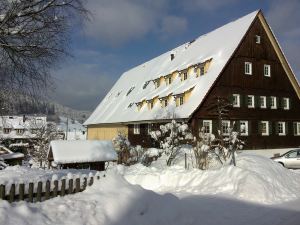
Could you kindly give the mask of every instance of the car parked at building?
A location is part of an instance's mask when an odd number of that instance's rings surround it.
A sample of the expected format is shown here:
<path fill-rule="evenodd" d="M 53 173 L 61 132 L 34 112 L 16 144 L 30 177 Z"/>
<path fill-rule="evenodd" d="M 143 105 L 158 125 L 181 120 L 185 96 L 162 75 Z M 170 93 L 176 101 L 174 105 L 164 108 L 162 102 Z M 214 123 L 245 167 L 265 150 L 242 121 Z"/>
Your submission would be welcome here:
<path fill-rule="evenodd" d="M 277 157 L 273 157 L 272 159 L 277 162 L 283 165 L 284 167 L 294 169 L 300 169 L 300 148 L 298 149 L 294 149 L 287 152 L 282 155 Z"/>

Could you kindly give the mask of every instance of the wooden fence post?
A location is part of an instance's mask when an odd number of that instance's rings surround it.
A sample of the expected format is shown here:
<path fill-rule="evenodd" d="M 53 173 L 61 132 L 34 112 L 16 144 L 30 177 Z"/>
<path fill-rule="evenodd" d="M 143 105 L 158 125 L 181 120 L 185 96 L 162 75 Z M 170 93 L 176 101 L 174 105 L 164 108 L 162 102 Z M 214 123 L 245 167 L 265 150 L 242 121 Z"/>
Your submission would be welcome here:
<path fill-rule="evenodd" d="M 15 184 L 12 184 L 10 190 L 9 198 L 9 202 L 12 203 L 14 201 L 15 195 Z"/>
<path fill-rule="evenodd" d="M 5 185 L 0 185 L 0 199 L 5 200 L 6 193 L 5 192 Z"/>
<path fill-rule="evenodd" d="M 75 193 L 81 192 L 80 191 L 80 178 L 76 178 L 75 183 L 76 187 L 75 185 Z"/>
<path fill-rule="evenodd" d="M 69 181 L 69 185 L 68 194 L 72 194 L 73 192 L 73 179 L 70 179 Z"/>
<path fill-rule="evenodd" d="M 56 179 L 54 182 L 53 195 L 53 197 L 57 197 L 58 193 L 58 182 Z"/>
<path fill-rule="evenodd" d="M 33 183 L 29 183 L 28 195 L 29 201 L 29 202 L 33 202 L 33 198 L 34 184 Z"/>
<path fill-rule="evenodd" d="M 25 185 L 26 184 L 23 183 L 19 184 L 19 200 L 22 201 L 24 200 L 24 197 Z"/>
<path fill-rule="evenodd" d="M 48 200 L 50 197 L 50 189 L 51 187 L 50 182 L 48 179 L 46 182 L 46 189 L 45 196 L 45 200 Z"/>
<path fill-rule="evenodd" d="M 89 186 L 91 186 L 94 182 L 94 177 L 90 177 Z"/>
<path fill-rule="evenodd" d="M 37 201 L 40 202 L 41 202 L 42 198 L 42 182 L 40 181 L 38 182 L 37 191 Z"/>
<path fill-rule="evenodd" d="M 66 181 L 67 180 L 63 179 L 61 181 L 61 190 L 60 195 L 63 196 L 65 195 Z"/>
<path fill-rule="evenodd" d="M 88 178 L 84 177 L 83 186 L 83 190 L 85 190 L 87 186 L 87 179 Z"/>

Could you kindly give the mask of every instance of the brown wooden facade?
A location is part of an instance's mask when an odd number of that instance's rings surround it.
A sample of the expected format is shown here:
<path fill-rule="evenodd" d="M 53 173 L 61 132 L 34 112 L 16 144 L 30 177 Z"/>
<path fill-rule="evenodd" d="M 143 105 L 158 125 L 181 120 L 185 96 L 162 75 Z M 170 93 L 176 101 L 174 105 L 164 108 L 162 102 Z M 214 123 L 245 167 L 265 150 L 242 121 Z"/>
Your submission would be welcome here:
<path fill-rule="evenodd" d="M 282 60 L 276 51 L 259 17 L 257 17 L 254 21 L 240 44 L 211 89 L 207 94 L 204 100 L 188 121 L 195 135 L 197 135 L 204 119 L 211 120 L 216 124 L 217 118 L 208 108 L 216 99 L 216 97 L 225 98 L 230 98 L 234 94 L 239 94 L 241 99 L 241 107 L 233 108 L 229 111 L 228 117 L 231 122 L 236 121 L 244 120 L 248 121 L 249 129 L 247 136 L 242 137 L 246 142 L 246 149 L 293 147 L 300 147 L 300 136 L 295 136 L 293 129 L 293 122 L 300 122 L 300 101 L 289 76 L 283 66 Z M 133 125 L 128 125 L 128 136 L 131 143 L 135 145 L 141 145 L 144 147 L 154 146 L 154 142 L 148 133 L 148 124 L 140 124 L 140 134 L 134 134 L 133 129 Z M 250 108 L 245 104 L 247 95 L 254 95 L 256 100 L 261 96 L 266 96 L 268 100 L 270 96 L 275 96 L 279 100 L 277 109 L 271 109 L 270 107 L 262 108 L 258 107 Z M 261 135 L 259 128 L 260 121 L 269 121 L 270 126 L 269 135 L 265 136 Z M 280 137 L 276 132 L 276 123 L 283 120 L 286 124 L 286 135 Z M 290 109 L 286 110 L 282 108 L 281 98 L 290 98 Z M 245 75 L 245 62 L 252 62 L 252 75 Z M 271 77 L 264 76 L 264 64 L 271 65 Z M 153 129 L 159 128 L 159 121 L 153 121 Z M 256 34 L 262 38 L 260 44 L 256 43 Z M 214 124 L 213 131 L 217 130 Z"/>

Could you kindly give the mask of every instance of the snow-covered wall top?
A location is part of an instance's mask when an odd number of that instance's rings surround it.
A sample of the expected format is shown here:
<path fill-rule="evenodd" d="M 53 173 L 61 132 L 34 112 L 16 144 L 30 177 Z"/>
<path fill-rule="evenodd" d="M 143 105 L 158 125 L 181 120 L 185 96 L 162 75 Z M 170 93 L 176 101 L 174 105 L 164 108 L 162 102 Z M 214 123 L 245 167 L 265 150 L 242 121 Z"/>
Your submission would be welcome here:
<path fill-rule="evenodd" d="M 133 122 L 162 119 L 179 118 L 188 118 L 200 104 L 229 59 L 237 47 L 259 11 L 255 11 L 237 20 L 227 24 L 211 32 L 199 37 L 193 42 L 186 43 L 153 59 L 138 66 L 124 73 L 84 124 L 87 125 L 93 124 L 110 123 Z M 155 88 L 154 82 L 150 82 L 145 89 L 143 87 L 146 82 L 169 74 L 175 71 L 180 71 L 198 63 L 201 63 L 212 58 L 212 62 L 207 72 L 204 76 L 191 76 L 186 80 L 181 82 L 179 76 L 169 85 L 162 84 L 159 88 Z M 146 105 L 139 110 L 135 104 L 128 108 L 130 103 L 135 103 L 151 99 L 156 96 L 164 97 L 170 94 L 181 93 L 193 87 L 194 88 L 188 101 L 182 105 L 176 107 L 174 101 L 163 109 L 158 101 L 150 111 Z M 171 54 L 175 54 L 175 58 L 171 61 Z M 130 93 L 127 93 L 132 89 Z"/>
<path fill-rule="evenodd" d="M 117 159 L 117 155 L 114 149 L 111 141 L 82 140 L 67 141 L 65 140 L 54 140 L 56 141 L 51 141 L 50 145 L 50 149 L 52 150 L 54 162 L 60 164 L 73 163 L 90 162 L 111 161 Z"/>

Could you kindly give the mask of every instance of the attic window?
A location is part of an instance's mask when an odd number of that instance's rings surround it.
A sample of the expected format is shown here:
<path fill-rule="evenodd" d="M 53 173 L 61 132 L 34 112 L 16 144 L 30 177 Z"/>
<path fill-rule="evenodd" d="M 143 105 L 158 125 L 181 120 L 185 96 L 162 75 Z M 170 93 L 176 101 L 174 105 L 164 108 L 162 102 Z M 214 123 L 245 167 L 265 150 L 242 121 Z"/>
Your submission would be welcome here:
<path fill-rule="evenodd" d="M 135 87 L 131 87 L 127 93 L 126 96 L 127 96 L 133 91 Z"/>
<path fill-rule="evenodd" d="M 172 53 L 170 56 L 171 57 L 171 61 L 175 58 L 175 54 Z"/>
<path fill-rule="evenodd" d="M 260 35 L 256 35 L 255 38 L 257 44 L 260 44 L 261 42 L 261 36 Z"/>
<path fill-rule="evenodd" d="M 204 67 L 205 66 L 201 66 L 200 69 L 200 76 L 204 75 L 205 72 Z"/>
<path fill-rule="evenodd" d="M 146 81 L 143 86 L 143 89 L 147 89 L 146 88 L 150 82 L 151 81 Z"/>

